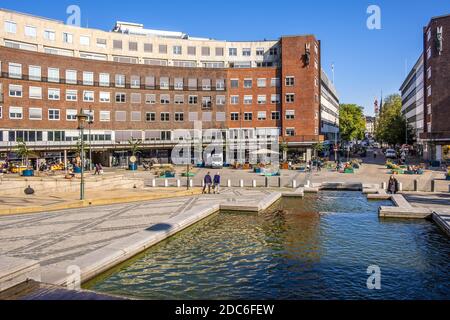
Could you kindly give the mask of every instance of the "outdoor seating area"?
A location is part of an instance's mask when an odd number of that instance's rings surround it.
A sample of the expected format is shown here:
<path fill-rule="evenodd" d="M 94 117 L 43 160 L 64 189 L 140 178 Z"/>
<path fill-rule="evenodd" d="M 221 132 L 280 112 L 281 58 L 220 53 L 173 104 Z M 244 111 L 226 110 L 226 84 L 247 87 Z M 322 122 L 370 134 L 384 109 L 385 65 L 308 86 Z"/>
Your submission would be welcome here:
<path fill-rule="evenodd" d="M 420 175 L 424 174 L 424 166 L 422 165 L 417 166 L 413 165 L 399 165 L 394 163 L 390 161 L 389 160 L 386 164 L 387 169 L 390 169 L 389 173 L 391 174 L 398 175 L 404 174 L 409 175 Z"/>

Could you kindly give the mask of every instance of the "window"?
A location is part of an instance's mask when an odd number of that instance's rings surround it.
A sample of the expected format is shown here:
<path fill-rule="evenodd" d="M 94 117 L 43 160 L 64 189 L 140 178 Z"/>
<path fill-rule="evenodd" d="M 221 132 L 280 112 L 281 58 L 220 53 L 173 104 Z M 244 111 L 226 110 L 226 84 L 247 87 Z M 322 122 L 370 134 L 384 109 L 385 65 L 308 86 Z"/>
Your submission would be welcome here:
<path fill-rule="evenodd" d="M 243 56 L 251 56 L 251 49 L 249 48 L 243 48 L 242 53 Z"/>
<path fill-rule="evenodd" d="M 198 112 L 189 112 L 189 120 L 190 122 L 194 122 L 198 120 Z"/>
<path fill-rule="evenodd" d="M 167 45 L 164 45 L 160 44 L 159 47 L 159 53 L 162 54 L 167 54 Z"/>
<path fill-rule="evenodd" d="M 193 78 L 189 78 L 188 81 L 188 89 L 191 90 L 195 90 L 199 89 L 196 87 L 198 86 L 197 83 L 197 79 Z"/>
<path fill-rule="evenodd" d="M 253 103 L 253 96 L 251 95 L 245 95 L 244 98 L 244 104 L 248 105 Z"/>
<path fill-rule="evenodd" d="M 286 103 L 294 103 L 295 99 L 295 95 L 291 93 L 287 93 L 289 94 L 286 94 Z"/>
<path fill-rule="evenodd" d="M 66 83 L 69 84 L 77 84 L 77 71 L 73 70 L 66 70 Z"/>
<path fill-rule="evenodd" d="M 174 103 L 177 104 L 184 104 L 184 95 L 175 95 L 174 99 Z"/>
<path fill-rule="evenodd" d="M 168 94 L 161 94 L 160 97 L 160 103 L 163 104 L 170 104 L 170 95 Z"/>
<path fill-rule="evenodd" d="M 211 96 L 204 96 L 206 97 L 202 97 L 202 109 L 211 109 L 212 107 L 212 101 Z"/>
<path fill-rule="evenodd" d="M 14 120 L 18 119 L 22 119 L 23 117 L 23 108 L 21 107 L 9 107 L 9 118 Z"/>
<path fill-rule="evenodd" d="M 115 119 L 116 121 L 120 121 L 122 122 L 126 121 L 126 111 L 116 111 L 115 114 Z"/>
<path fill-rule="evenodd" d="M 230 103 L 231 105 L 235 105 L 239 104 L 239 96 L 235 95 L 233 96 L 231 96 L 230 99 Z"/>
<path fill-rule="evenodd" d="M 207 122 L 211 122 L 212 120 L 212 113 L 210 112 L 203 112 L 202 115 L 202 121 Z"/>
<path fill-rule="evenodd" d="M 220 105 L 219 106 L 227 104 L 226 103 L 226 96 L 222 95 L 217 95 L 216 98 L 216 105 Z"/>
<path fill-rule="evenodd" d="M 29 37 L 36 38 L 37 33 L 36 28 L 37 27 L 29 26 L 25 26 L 25 35 Z"/>
<path fill-rule="evenodd" d="M 140 104 L 141 102 L 141 94 L 139 93 L 131 93 L 131 103 L 134 104 Z"/>
<path fill-rule="evenodd" d="M 229 48 L 229 56 L 237 56 L 237 48 Z"/>
<path fill-rule="evenodd" d="M 210 56 L 210 47 L 203 47 L 202 46 L 201 51 L 202 56 Z"/>
<path fill-rule="evenodd" d="M 427 70 L 427 78 L 430 79 L 431 77 L 431 72 L 432 74 L 431 68 L 430 66 Z"/>
<path fill-rule="evenodd" d="M 295 110 L 287 110 L 286 113 L 286 120 L 294 120 L 295 118 Z"/>
<path fill-rule="evenodd" d="M 265 78 L 258 78 L 257 81 L 257 87 L 261 88 L 266 87 L 266 82 L 267 82 Z"/>
<path fill-rule="evenodd" d="M 223 79 L 216 79 L 216 90 L 220 91 L 225 90 L 225 80 Z"/>
<path fill-rule="evenodd" d="M 115 86 L 118 87 L 125 87 L 125 79 L 126 81 L 125 75 L 117 74 L 115 76 Z"/>
<path fill-rule="evenodd" d="M 51 41 L 54 41 L 56 37 L 55 36 L 55 32 L 50 30 L 45 30 L 44 33 L 44 39 Z"/>
<path fill-rule="evenodd" d="M 232 79 L 231 78 L 230 83 L 231 88 L 238 88 L 239 86 L 239 80 L 237 79 Z"/>
<path fill-rule="evenodd" d="M 295 136 L 295 129 L 293 128 L 287 128 L 286 131 L 286 136 L 291 136 L 291 137 Z"/>
<path fill-rule="evenodd" d="M 89 46 L 90 44 L 90 38 L 87 36 L 80 36 L 80 44 L 85 46 Z"/>
<path fill-rule="evenodd" d="M 277 56 L 278 54 L 278 48 L 274 47 L 275 48 L 270 48 L 269 51 L 269 55 L 272 56 Z"/>
<path fill-rule="evenodd" d="M 153 76 L 146 76 L 145 79 L 145 88 L 148 89 L 154 89 L 155 87 L 155 77 Z"/>
<path fill-rule="evenodd" d="M 266 104 L 267 100 L 267 99 L 266 95 L 258 95 L 257 100 L 258 98 L 257 103 L 260 104 Z"/>
<path fill-rule="evenodd" d="M 165 90 L 169 89 L 169 77 L 160 77 L 160 89 L 164 89 Z"/>
<path fill-rule="evenodd" d="M 83 72 L 83 84 L 86 85 L 93 85 L 94 83 L 94 73 L 92 72 Z"/>
<path fill-rule="evenodd" d="M 148 104 L 156 104 L 156 94 L 146 94 L 145 97 L 145 103 Z"/>
<path fill-rule="evenodd" d="M 60 100 L 60 89 L 53 89 L 49 88 L 48 91 L 48 99 L 51 100 Z"/>
<path fill-rule="evenodd" d="M 115 96 L 115 102 L 118 103 L 125 103 L 126 101 L 126 94 L 124 93 L 116 93 Z"/>
<path fill-rule="evenodd" d="M 110 84 L 110 75 L 107 73 L 100 73 L 99 76 L 99 85 L 101 86 L 108 87 Z"/>
<path fill-rule="evenodd" d="M 224 56 L 224 48 L 222 47 L 216 47 L 215 50 L 215 55 L 218 56 Z"/>
<path fill-rule="evenodd" d="M 28 113 L 29 111 L 29 119 L 32 120 L 42 120 L 42 109 L 40 108 L 29 108 Z"/>
<path fill-rule="evenodd" d="M 183 83 L 183 78 L 175 78 L 174 83 L 174 89 L 177 90 L 183 90 L 184 82 Z"/>
<path fill-rule="evenodd" d="M 188 102 L 190 105 L 194 105 L 198 103 L 198 97 L 194 95 L 190 95 L 189 98 Z"/>
<path fill-rule="evenodd" d="M 92 91 L 84 91 L 83 94 L 83 101 L 86 102 L 93 102 L 94 100 L 94 92 Z"/>
<path fill-rule="evenodd" d="M 178 113 L 175 113 L 175 122 L 183 122 L 184 120 L 184 113 L 180 112 L 176 112 Z"/>
<path fill-rule="evenodd" d="M 244 113 L 244 121 L 252 121 L 253 119 L 253 113 L 249 112 L 245 112 L 247 113 Z"/>
<path fill-rule="evenodd" d="M 48 82 L 54 82 L 58 83 L 59 81 L 59 77 L 60 77 L 59 73 L 59 69 L 57 68 L 48 68 Z"/>
<path fill-rule="evenodd" d="M 64 43 L 69 43 L 69 44 L 73 43 L 73 35 L 69 33 L 63 32 L 62 34 L 62 38 Z"/>
<path fill-rule="evenodd" d="M 21 98 L 23 94 L 23 90 L 21 85 L 9 85 L 9 96 L 12 97 Z"/>
<path fill-rule="evenodd" d="M 153 51 L 153 45 L 150 43 L 144 43 L 144 52 L 148 53 L 152 53 Z"/>
<path fill-rule="evenodd" d="M 278 111 L 273 111 L 272 114 L 272 120 L 278 120 L 282 119 L 280 117 L 280 112 Z"/>
<path fill-rule="evenodd" d="M 226 116 L 225 112 L 216 112 L 216 121 L 219 122 L 225 122 L 226 120 Z"/>
<path fill-rule="evenodd" d="M 428 85 L 427 92 L 428 96 L 431 96 L 432 94 L 432 89 L 431 84 L 429 87 Z"/>
<path fill-rule="evenodd" d="M 294 86 L 295 82 L 295 77 L 291 76 L 287 76 L 289 77 L 286 77 L 285 81 L 285 85 L 288 86 Z"/>
<path fill-rule="evenodd" d="M 244 79 L 244 88 L 252 88 L 252 79 Z"/>
<path fill-rule="evenodd" d="M 279 104 L 281 102 L 280 98 L 280 94 L 272 94 L 271 97 L 271 103 L 274 104 Z"/>
<path fill-rule="evenodd" d="M 170 121 L 170 113 L 167 113 L 165 112 L 160 114 L 160 119 L 162 122 L 166 122 Z"/>
<path fill-rule="evenodd" d="M 77 117 L 78 111 L 73 109 L 67 109 L 66 112 L 66 120 L 69 121 L 77 121 Z"/>
<path fill-rule="evenodd" d="M 182 46 L 176 45 L 177 46 L 173 46 L 173 54 L 176 55 L 181 55 L 182 53 Z"/>
<path fill-rule="evenodd" d="M 22 65 L 20 64 L 13 63 L 9 63 L 9 68 L 8 73 L 9 71 L 9 77 L 12 78 L 16 78 L 21 79 L 22 77 Z"/>
<path fill-rule="evenodd" d="M 427 41 L 430 41 L 431 39 L 431 29 L 429 29 L 427 33 Z"/>
<path fill-rule="evenodd" d="M 107 47 L 107 41 L 106 39 L 98 38 L 96 40 L 96 44 L 98 48 L 101 48 L 106 49 Z"/>
<path fill-rule="evenodd" d="M 60 110 L 58 109 L 49 109 L 48 112 L 48 119 L 51 120 L 60 120 Z"/>
<path fill-rule="evenodd" d="M 189 46 L 187 49 L 188 55 L 194 55 L 195 57 L 196 53 L 196 47 L 192 46 Z"/>
<path fill-rule="evenodd" d="M 129 51 L 138 51 L 138 43 L 136 42 L 129 42 Z"/>
<path fill-rule="evenodd" d="M 211 79 L 202 79 L 202 90 L 206 91 L 211 90 Z"/>
<path fill-rule="evenodd" d="M 39 66 L 31 66 L 30 64 L 29 69 L 29 80 L 33 80 L 40 81 L 41 79 L 41 67 Z"/>
<path fill-rule="evenodd" d="M 122 48 L 122 40 L 113 40 L 113 49 L 117 49 L 121 50 Z"/>
<path fill-rule="evenodd" d="M 148 122 L 152 122 L 156 121 L 156 113 L 152 112 L 147 112 L 146 115 L 146 121 Z"/>
<path fill-rule="evenodd" d="M 140 88 L 140 76 L 131 76 L 131 88 Z"/>
<path fill-rule="evenodd" d="M 239 121 L 239 113 L 234 112 L 232 113 L 231 114 L 231 121 Z"/>
<path fill-rule="evenodd" d="M 264 56 L 264 50 L 265 52 L 264 48 L 257 48 L 256 51 L 256 56 Z"/>
<path fill-rule="evenodd" d="M 29 98 L 32 99 L 42 99 L 42 88 L 40 87 L 29 87 Z"/>
<path fill-rule="evenodd" d="M 9 21 L 5 21 L 5 31 L 9 33 L 14 33 L 14 35 L 17 31 L 17 24 L 15 22 Z"/>
<path fill-rule="evenodd" d="M 66 90 L 66 101 L 77 101 L 77 90 Z"/>
<path fill-rule="evenodd" d="M 142 115 L 140 111 L 132 111 L 131 114 L 131 121 L 139 122 L 141 121 L 141 117 Z"/>
<path fill-rule="evenodd" d="M 267 116 L 266 111 L 259 111 L 258 114 L 258 120 L 266 120 L 267 118 Z"/>
<path fill-rule="evenodd" d="M 99 101 L 102 103 L 109 103 L 110 101 L 110 92 L 100 92 L 99 95 Z"/>
<path fill-rule="evenodd" d="M 109 122 L 111 119 L 111 115 L 110 111 L 100 111 L 99 117 L 99 121 L 102 122 Z"/>
<path fill-rule="evenodd" d="M 278 78 L 272 78 L 271 81 L 271 87 L 280 87 L 280 79 Z"/>
<path fill-rule="evenodd" d="M 427 53 L 427 59 L 430 59 L 431 57 L 431 48 L 432 47 L 428 48 Z"/>

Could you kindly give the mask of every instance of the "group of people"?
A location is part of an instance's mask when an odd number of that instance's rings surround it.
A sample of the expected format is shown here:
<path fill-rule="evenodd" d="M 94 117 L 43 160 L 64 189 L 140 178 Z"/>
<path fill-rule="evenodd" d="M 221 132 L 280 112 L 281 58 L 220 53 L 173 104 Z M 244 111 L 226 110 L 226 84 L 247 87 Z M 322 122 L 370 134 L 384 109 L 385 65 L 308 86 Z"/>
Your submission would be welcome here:
<path fill-rule="evenodd" d="M 421 169 L 422 170 L 420 166 L 409 165 L 407 168 L 407 171 L 412 172 L 415 174 L 420 174 Z"/>
<path fill-rule="evenodd" d="M 220 189 L 221 177 L 219 171 L 212 179 L 210 172 L 208 172 L 206 176 L 204 178 L 204 185 L 202 193 L 205 194 L 206 194 L 206 189 L 208 189 L 208 194 L 211 194 L 211 188 L 213 189 L 213 193 L 216 194 L 216 193 L 219 194 L 220 193 Z"/>
<path fill-rule="evenodd" d="M 312 172 L 314 168 L 317 172 L 321 172 L 323 165 L 322 161 L 320 159 L 313 161 L 311 160 L 307 162 L 306 168 L 307 172 Z"/>

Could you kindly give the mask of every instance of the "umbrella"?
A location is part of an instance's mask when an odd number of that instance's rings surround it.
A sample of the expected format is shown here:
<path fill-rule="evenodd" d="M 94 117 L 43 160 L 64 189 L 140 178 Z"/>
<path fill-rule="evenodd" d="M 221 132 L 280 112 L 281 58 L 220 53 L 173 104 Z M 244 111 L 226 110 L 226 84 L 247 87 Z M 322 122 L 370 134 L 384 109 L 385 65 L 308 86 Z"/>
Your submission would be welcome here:
<path fill-rule="evenodd" d="M 260 155 L 275 154 L 273 155 L 277 154 L 281 154 L 278 152 L 266 149 L 262 149 L 260 150 L 259 150 L 251 152 L 251 154 L 256 155 Z"/>

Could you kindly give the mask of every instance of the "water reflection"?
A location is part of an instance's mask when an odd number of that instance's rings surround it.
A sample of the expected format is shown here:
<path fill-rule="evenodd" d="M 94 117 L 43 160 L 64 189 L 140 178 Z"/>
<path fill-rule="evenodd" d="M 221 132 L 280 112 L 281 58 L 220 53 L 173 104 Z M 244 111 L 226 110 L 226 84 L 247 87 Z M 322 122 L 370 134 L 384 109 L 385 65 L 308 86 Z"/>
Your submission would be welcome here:
<path fill-rule="evenodd" d="M 221 213 L 154 247 L 138 258 L 88 284 L 87 288 L 103 292 L 148 299 L 391 299 L 448 299 L 450 295 L 450 272 L 448 268 L 450 257 L 450 241 L 429 221 L 398 221 L 387 223 L 378 219 L 377 210 L 380 205 L 391 205 L 387 202 L 368 202 L 361 193 L 324 192 L 301 200 L 286 199 L 267 212 L 259 215 L 231 213 Z M 378 264 L 382 270 L 382 290 L 376 292 L 366 289 L 367 266 Z"/>

